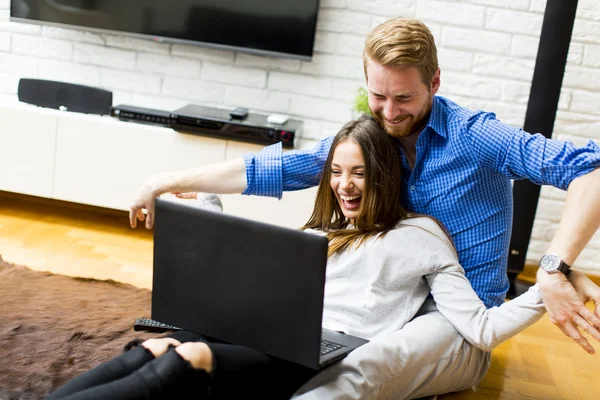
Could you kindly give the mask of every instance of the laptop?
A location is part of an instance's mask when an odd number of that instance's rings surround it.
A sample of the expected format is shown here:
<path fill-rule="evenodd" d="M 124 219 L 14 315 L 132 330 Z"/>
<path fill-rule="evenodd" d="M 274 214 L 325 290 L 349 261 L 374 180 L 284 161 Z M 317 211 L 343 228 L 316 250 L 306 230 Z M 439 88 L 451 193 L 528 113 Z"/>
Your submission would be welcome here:
<path fill-rule="evenodd" d="M 278 226 L 197 207 L 180 201 L 158 198 L 155 206 L 153 277 L 151 315 L 152 319 L 228 343 L 250 347 L 271 356 L 318 370 L 340 359 L 368 341 L 351 335 L 322 328 L 323 303 L 328 244 L 327 238 L 298 230 Z"/>

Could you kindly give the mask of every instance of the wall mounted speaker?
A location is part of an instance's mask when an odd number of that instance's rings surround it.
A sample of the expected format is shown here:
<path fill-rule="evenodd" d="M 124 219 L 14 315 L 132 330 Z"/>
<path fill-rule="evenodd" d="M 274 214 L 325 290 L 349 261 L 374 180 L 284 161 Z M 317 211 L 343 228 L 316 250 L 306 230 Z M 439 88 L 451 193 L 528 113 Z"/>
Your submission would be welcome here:
<path fill-rule="evenodd" d="M 106 90 L 93 87 L 63 82 L 37 79 L 21 78 L 19 82 L 18 91 L 18 97 L 19 101 L 44 107 L 82 113 L 105 115 L 109 115 L 112 104 L 112 92 Z"/>

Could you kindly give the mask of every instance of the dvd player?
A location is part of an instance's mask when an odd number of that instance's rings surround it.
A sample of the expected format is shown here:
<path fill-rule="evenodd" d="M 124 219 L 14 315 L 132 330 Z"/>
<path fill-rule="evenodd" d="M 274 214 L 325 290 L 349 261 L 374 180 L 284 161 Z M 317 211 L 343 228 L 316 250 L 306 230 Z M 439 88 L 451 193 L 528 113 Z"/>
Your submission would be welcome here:
<path fill-rule="evenodd" d="M 171 123 L 171 112 L 147 108 L 125 105 L 121 104 L 110 108 L 110 115 L 124 121 L 141 122 L 139 123 L 155 124 L 170 127 Z"/>
<path fill-rule="evenodd" d="M 302 121 L 289 119 L 282 125 L 272 124 L 267 121 L 268 115 L 250 113 L 243 119 L 232 118 L 230 110 L 195 105 L 191 104 L 178 109 L 171 113 L 171 128 L 184 133 L 189 133 L 218 138 L 269 145 L 280 142 L 284 148 L 293 148 L 295 138 L 302 128 Z"/>

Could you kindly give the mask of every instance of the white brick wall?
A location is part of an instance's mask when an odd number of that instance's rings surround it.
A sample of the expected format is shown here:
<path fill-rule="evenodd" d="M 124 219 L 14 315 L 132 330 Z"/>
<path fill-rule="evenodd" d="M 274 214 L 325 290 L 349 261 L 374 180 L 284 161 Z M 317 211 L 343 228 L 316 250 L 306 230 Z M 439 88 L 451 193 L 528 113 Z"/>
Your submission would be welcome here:
<path fill-rule="evenodd" d="M 12 36 L 12 41 L 11 52 L 14 54 L 19 54 L 39 57 L 42 59 L 48 59 L 71 60 L 73 57 L 73 43 L 69 41 L 53 39 L 51 38 L 33 36 L 14 33 Z"/>
<path fill-rule="evenodd" d="M 5 52 L 9 52 L 11 48 L 11 37 L 10 33 L 4 32 L 0 32 L 0 51 Z"/>
<path fill-rule="evenodd" d="M 9 0 L 0 0 L 0 97 L 15 96 L 19 77 L 38 77 L 103 87 L 113 91 L 115 102 L 164 109 L 173 109 L 189 103 L 226 107 L 245 106 L 255 111 L 287 113 L 306 122 L 301 147 L 309 146 L 319 139 L 335 133 L 352 114 L 351 108 L 356 90 L 364 84 L 361 56 L 365 35 L 374 26 L 390 17 L 401 16 L 420 18 L 429 25 L 436 38 L 442 72 L 441 93 L 466 106 L 494 111 L 505 122 L 518 126 L 523 125 L 546 0 L 322 0 L 316 35 L 315 54 L 312 62 L 259 56 L 187 45 L 172 45 L 123 36 L 9 22 Z M 561 95 L 554 136 L 580 144 L 600 139 L 600 3 L 596 0 L 580 0 Z M 543 187 L 527 261 L 534 263 L 544 251 L 556 228 L 564 200 L 564 191 Z M 575 265 L 600 275 L 600 233 L 596 234 Z"/>

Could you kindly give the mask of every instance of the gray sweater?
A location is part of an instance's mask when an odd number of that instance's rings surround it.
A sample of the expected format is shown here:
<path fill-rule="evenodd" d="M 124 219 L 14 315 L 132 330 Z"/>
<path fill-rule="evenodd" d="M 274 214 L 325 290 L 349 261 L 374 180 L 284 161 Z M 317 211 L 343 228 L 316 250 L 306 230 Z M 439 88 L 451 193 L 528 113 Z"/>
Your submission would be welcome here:
<path fill-rule="evenodd" d="M 439 310 L 456 328 L 467 341 L 484 351 L 488 351 L 521 331 L 541 318 L 545 310 L 537 286 L 533 286 L 529 291 L 499 307 L 487 309 L 472 288 L 464 273 L 456 254 L 441 228 L 432 219 L 420 217 L 406 220 L 384 236 L 371 238 L 357 249 L 349 251 L 330 257 L 327 266 L 323 320 L 324 327 L 349 333 L 369 340 L 380 334 L 399 330 L 413 318 L 431 292 Z M 309 230 L 314 233 L 324 235 L 321 231 Z"/>

